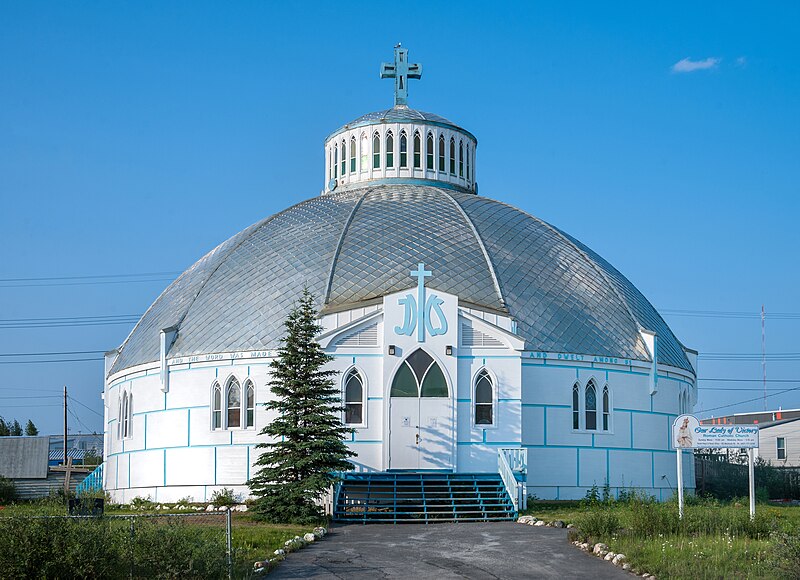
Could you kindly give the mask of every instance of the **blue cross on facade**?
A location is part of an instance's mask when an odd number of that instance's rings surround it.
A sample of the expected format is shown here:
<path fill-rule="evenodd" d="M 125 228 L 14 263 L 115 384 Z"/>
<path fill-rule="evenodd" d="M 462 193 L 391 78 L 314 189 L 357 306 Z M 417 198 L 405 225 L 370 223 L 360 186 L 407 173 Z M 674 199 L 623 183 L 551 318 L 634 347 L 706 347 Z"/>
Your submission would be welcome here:
<path fill-rule="evenodd" d="M 416 299 L 412 294 L 407 294 L 398 300 L 398 304 L 404 307 L 404 317 L 402 326 L 395 326 L 395 333 L 399 335 L 412 336 L 416 330 L 418 343 L 425 342 L 426 332 L 432 336 L 438 336 L 446 333 L 448 329 L 447 321 L 441 307 L 444 301 L 434 293 L 426 297 L 425 278 L 432 275 L 431 271 L 425 269 L 424 263 L 419 263 L 417 269 L 410 272 L 411 276 L 417 278 L 417 295 Z M 437 326 L 434 326 L 434 317 L 436 320 Z"/>
<path fill-rule="evenodd" d="M 424 263 L 419 263 L 417 269 L 410 272 L 410 275 L 417 278 L 418 284 L 417 289 L 418 293 L 417 302 L 419 306 L 419 318 L 417 328 L 419 342 L 424 342 L 425 338 L 425 310 L 424 306 L 426 303 L 424 279 L 433 273 L 429 270 L 425 270 Z"/>
<path fill-rule="evenodd" d="M 408 79 L 420 79 L 422 75 L 422 64 L 408 64 L 408 49 L 402 48 L 399 43 L 394 49 L 394 64 L 382 63 L 380 74 L 380 79 L 389 78 L 395 78 L 395 91 L 394 102 L 395 106 L 406 106 L 408 97 L 407 84 Z"/>

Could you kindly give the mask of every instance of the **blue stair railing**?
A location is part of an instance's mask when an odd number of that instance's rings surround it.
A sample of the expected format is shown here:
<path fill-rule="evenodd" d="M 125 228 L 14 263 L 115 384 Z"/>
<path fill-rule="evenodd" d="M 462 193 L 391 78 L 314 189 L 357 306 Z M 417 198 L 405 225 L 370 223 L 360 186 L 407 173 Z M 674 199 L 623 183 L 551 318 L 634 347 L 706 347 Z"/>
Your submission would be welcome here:
<path fill-rule="evenodd" d="M 103 489 L 103 471 L 104 463 L 102 463 L 93 471 L 77 486 L 76 491 L 77 495 L 99 491 Z"/>

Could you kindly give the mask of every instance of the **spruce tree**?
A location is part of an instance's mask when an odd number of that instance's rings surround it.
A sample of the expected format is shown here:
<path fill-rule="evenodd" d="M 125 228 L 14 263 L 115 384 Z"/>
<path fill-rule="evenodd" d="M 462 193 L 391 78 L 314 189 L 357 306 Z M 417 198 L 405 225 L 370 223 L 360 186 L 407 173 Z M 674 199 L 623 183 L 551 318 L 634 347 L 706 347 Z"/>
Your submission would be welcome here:
<path fill-rule="evenodd" d="M 33 422 L 29 419 L 26 425 L 25 430 L 25 435 L 30 436 L 37 436 L 39 432 L 38 433 L 38 429 Z"/>
<path fill-rule="evenodd" d="M 272 439 L 268 442 L 258 443 L 257 448 L 265 450 L 256 463 L 261 468 L 248 484 L 256 500 L 256 512 L 264 519 L 274 522 L 310 523 L 324 516 L 317 502 L 336 480 L 335 473 L 354 469 L 347 458 L 355 454 L 346 447 L 343 438 L 353 430 L 342 425 L 340 392 L 332 378 L 339 372 L 322 368 L 334 358 L 324 352 L 315 338 L 323 329 L 318 323 L 312 295 L 306 288 L 285 322 L 286 333 L 278 357 L 270 363 L 272 379 L 269 383 L 273 397 L 265 406 L 267 410 L 276 412 L 278 416 L 259 433 Z"/>
<path fill-rule="evenodd" d="M 4 418 L 0 416 L 0 436 L 9 436 L 10 434 L 10 428 L 8 424 L 4 419 Z"/>
<path fill-rule="evenodd" d="M 10 427 L 10 435 L 13 436 L 22 436 L 23 434 L 23 430 L 19 422 L 15 419 Z"/>

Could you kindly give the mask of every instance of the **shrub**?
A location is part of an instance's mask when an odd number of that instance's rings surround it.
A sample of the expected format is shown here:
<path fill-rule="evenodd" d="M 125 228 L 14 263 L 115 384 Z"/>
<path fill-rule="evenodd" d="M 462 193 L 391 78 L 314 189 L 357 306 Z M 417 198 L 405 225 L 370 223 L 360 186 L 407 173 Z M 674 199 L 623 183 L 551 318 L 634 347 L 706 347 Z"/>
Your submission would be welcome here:
<path fill-rule="evenodd" d="M 232 489 L 226 488 L 221 489 L 213 492 L 210 501 L 215 507 L 226 507 L 236 505 L 238 502 L 238 498 Z"/>
<path fill-rule="evenodd" d="M 620 529 L 620 521 L 614 510 L 606 509 L 599 510 L 595 509 L 581 514 L 577 519 L 577 524 L 582 533 L 593 538 L 601 538 L 613 535 Z"/>
<path fill-rule="evenodd" d="M 800 535 L 796 533 L 779 532 L 773 535 L 770 556 L 770 564 L 775 568 L 776 572 L 780 572 L 780 577 L 789 580 L 796 580 L 800 579 Z"/>
<path fill-rule="evenodd" d="M 16 489 L 13 481 L 10 479 L 0 476 L 0 505 L 10 504 L 17 498 Z"/>

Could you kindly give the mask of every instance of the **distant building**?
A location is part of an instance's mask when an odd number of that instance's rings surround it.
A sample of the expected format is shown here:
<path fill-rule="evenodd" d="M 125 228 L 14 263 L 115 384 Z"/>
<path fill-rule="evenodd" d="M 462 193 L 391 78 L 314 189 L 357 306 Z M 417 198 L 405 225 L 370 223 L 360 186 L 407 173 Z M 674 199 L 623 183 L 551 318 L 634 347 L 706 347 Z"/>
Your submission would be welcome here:
<path fill-rule="evenodd" d="M 75 464 L 83 464 L 87 455 L 91 455 L 102 458 L 103 454 L 103 434 L 91 433 L 93 434 L 69 434 L 67 438 L 67 455 L 72 458 Z M 50 436 L 49 449 L 49 465 L 54 466 L 64 464 L 63 435 Z"/>
<path fill-rule="evenodd" d="M 800 409 L 745 413 L 702 420 L 702 424 L 730 425 L 745 424 L 758 424 L 760 429 L 757 456 L 779 467 L 800 467 Z"/>
<path fill-rule="evenodd" d="M 33 499 L 47 496 L 52 492 L 56 492 L 64 488 L 64 479 L 67 471 L 62 467 L 54 467 L 49 464 L 49 454 L 52 438 L 48 436 L 32 437 L 0 437 L 0 475 L 13 480 L 19 499 Z M 79 483 L 85 478 L 89 469 L 78 469 L 70 470 L 70 489 L 74 491 Z M 60 455 L 63 457 L 63 448 Z"/>

